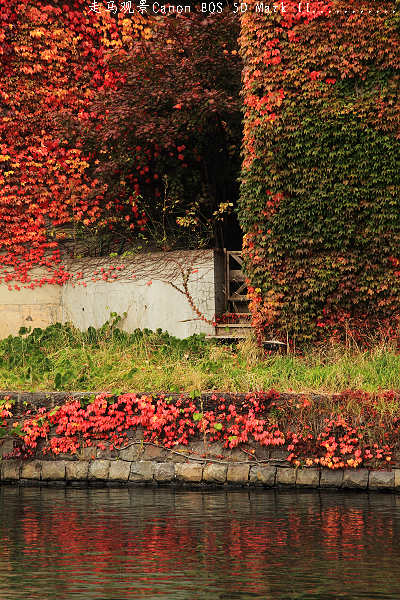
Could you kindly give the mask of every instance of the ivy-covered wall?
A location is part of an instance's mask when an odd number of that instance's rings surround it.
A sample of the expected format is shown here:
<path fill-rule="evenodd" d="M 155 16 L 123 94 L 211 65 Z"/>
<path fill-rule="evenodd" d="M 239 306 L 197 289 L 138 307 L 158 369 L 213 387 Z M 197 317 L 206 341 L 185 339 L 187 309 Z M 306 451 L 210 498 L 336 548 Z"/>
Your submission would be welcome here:
<path fill-rule="evenodd" d="M 400 71 L 400 3 L 396 0 L 356 0 L 310 1 L 308 13 L 303 2 L 299 13 L 299 2 L 284 2 L 284 9 L 270 14 L 256 12 L 256 3 L 251 0 L 242 18 L 241 51 L 244 62 L 243 92 L 244 108 L 244 159 L 241 184 L 240 221 L 245 233 L 244 248 L 247 272 L 251 285 L 253 321 L 258 328 L 299 342 L 330 336 L 356 335 L 360 338 L 382 329 L 396 331 L 400 306 L 400 104 L 399 93 Z"/>

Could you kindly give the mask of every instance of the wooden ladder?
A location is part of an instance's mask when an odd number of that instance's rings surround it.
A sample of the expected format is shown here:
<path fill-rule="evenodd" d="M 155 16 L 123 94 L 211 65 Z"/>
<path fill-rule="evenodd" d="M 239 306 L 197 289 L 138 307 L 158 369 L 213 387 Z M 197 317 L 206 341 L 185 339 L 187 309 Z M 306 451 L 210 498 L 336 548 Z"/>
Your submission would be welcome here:
<path fill-rule="evenodd" d="M 226 311 L 237 315 L 235 322 L 217 324 L 215 328 L 215 334 L 206 338 L 229 342 L 244 339 L 250 335 L 252 331 L 251 320 L 251 314 L 248 307 L 249 301 L 247 294 L 247 287 L 245 275 L 243 271 L 243 260 L 241 251 L 237 251 L 225 250 L 225 301 Z M 264 340 L 264 346 L 276 349 L 286 347 L 285 343 L 275 340 Z"/>

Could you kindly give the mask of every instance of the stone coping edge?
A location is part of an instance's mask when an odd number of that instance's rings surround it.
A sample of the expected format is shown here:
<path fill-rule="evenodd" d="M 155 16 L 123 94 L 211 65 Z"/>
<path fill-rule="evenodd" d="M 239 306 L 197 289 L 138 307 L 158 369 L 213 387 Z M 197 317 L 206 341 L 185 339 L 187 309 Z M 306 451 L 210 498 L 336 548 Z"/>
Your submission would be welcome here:
<path fill-rule="evenodd" d="M 335 488 L 340 489 L 389 491 L 400 493 L 400 468 L 389 471 L 371 471 L 367 469 L 356 469 L 334 470 L 315 468 L 296 469 L 289 467 L 264 466 L 239 464 L 225 464 L 189 462 L 181 463 L 168 462 L 109 460 L 102 459 L 86 460 L 26 460 L 9 459 L 0 461 L 0 484 L 33 485 L 73 485 L 78 483 L 89 485 L 156 485 L 160 484 L 181 485 L 190 484 L 194 485 L 234 487 L 288 487 L 319 489 Z"/>
<path fill-rule="evenodd" d="M 150 393 L 134 391 L 123 391 L 119 392 L 101 391 L 43 391 L 33 392 L 9 390 L 0 390 L 0 400 L 6 397 L 14 402 L 13 410 L 16 416 L 20 415 L 28 408 L 35 408 L 41 406 L 49 409 L 65 402 L 69 399 L 76 400 L 87 400 L 91 398 L 104 393 L 116 396 L 133 393 L 140 397 L 144 395 L 156 397 L 163 396 L 167 396 L 176 399 L 182 396 L 189 397 L 189 393 L 163 392 L 156 392 Z M 255 392 L 238 393 L 232 392 L 216 392 L 203 392 L 194 400 L 203 402 L 205 407 L 211 407 L 215 405 L 214 396 L 228 400 L 239 402 L 245 400 L 248 394 L 254 394 Z M 333 398 L 339 394 L 304 393 L 288 392 L 278 392 L 281 399 L 293 398 L 297 398 L 305 396 L 312 398 L 316 401 L 329 397 Z"/>

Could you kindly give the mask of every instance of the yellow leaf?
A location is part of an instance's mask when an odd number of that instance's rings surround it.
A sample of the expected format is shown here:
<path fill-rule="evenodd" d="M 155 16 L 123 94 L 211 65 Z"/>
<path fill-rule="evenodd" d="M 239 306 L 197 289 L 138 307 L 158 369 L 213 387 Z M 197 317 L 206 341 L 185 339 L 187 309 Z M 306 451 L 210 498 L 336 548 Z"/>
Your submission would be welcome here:
<path fill-rule="evenodd" d="M 35 29 L 37 30 L 31 30 L 30 32 L 30 36 L 34 38 L 39 38 L 43 36 L 44 35 L 44 31 L 39 29 Z"/>

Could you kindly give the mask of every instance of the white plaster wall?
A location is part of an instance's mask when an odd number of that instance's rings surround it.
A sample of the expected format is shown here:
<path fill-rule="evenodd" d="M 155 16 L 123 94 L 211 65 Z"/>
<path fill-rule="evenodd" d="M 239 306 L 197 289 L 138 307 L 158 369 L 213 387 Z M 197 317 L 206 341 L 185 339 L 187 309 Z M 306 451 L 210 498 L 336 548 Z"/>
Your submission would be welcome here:
<path fill-rule="evenodd" d="M 118 325 L 123 329 L 130 332 L 137 328 L 162 329 L 177 337 L 182 338 L 198 333 L 214 334 L 214 328 L 199 318 L 191 307 L 186 296 L 178 291 L 169 283 L 159 279 L 168 279 L 182 289 L 182 280 L 180 275 L 168 278 L 164 275 L 163 260 L 167 271 L 174 253 L 148 255 L 147 260 L 153 260 L 155 267 L 153 276 L 151 268 L 146 267 L 147 275 L 140 277 L 140 266 L 137 261 L 123 261 L 128 268 L 126 272 L 139 271 L 136 279 L 118 280 L 107 282 L 86 280 L 87 287 L 68 284 L 64 285 L 61 291 L 61 304 L 62 322 L 70 321 L 83 331 L 90 326 L 97 328 L 109 319 L 111 311 L 121 315 L 126 311 L 127 317 Z M 200 262 L 193 259 L 199 254 L 188 252 L 175 254 L 180 264 L 197 272 L 190 275 L 189 290 L 197 307 L 209 320 L 213 319 L 215 312 L 214 251 L 203 251 Z M 110 264 L 110 260 L 99 259 L 96 264 Z M 149 281 L 153 281 L 151 285 L 147 285 Z"/>
<path fill-rule="evenodd" d="M 219 306 L 217 298 L 221 285 L 215 274 L 216 270 L 214 265 L 216 255 L 213 250 L 145 254 L 145 267 L 142 258 L 128 259 L 114 259 L 105 257 L 94 259 L 79 259 L 66 266 L 66 270 L 78 272 L 84 269 L 86 286 L 68 283 L 63 286 L 44 284 L 41 288 L 29 289 L 9 290 L 7 284 L 0 284 L 0 338 L 17 334 L 21 326 L 44 328 L 52 323 L 69 321 L 84 331 L 90 326 L 97 328 L 109 319 L 111 311 L 121 315 L 127 311 L 127 317 L 119 325 L 123 330 L 132 331 L 137 328 L 162 329 L 177 337 L 182 338 L 198 333 L 214 334 L 214 328 L 200 319 L 192 309 L 186 296 L 178 292 L 170 283 L 182 288 L 181 269 L 192 271 L 189 280 L 189 290 L 196 305 L 207 318 L 212 320 Z M 108 281 L 91 281 L 91 274 L 102 267 L 106 268 L 111 264 L 125 264 L 125 270 L 119 272 L 119 279 Z M 32 279 L 48 275 L 47 270 L 37 269 L 30 274 Z M 136 280 L 130 277 L 131 272 L 137 273 Z M 151 279 L 152 285 L 146 285 Z M 171 264 L 175 266 L 171 272 Z"/>
<path fill-rule="evenodd" d="M 46 327 L 50 324 L 61 320 L 61 288 L 57 285 L 47 285 L 33 289 L 24 288 L 23 284 L 19 284 L 21 290 L 8 290 L 8 284 L 0 283 L 0 338 L 4 338 L 8 336 L 17 334 L 21 326 L 34 328 L 37 327 Z M 40 269 L 36 269 L 31 272 L 31 279 L 43 277 L 47 272 Z"/>

